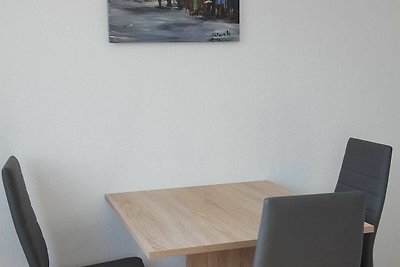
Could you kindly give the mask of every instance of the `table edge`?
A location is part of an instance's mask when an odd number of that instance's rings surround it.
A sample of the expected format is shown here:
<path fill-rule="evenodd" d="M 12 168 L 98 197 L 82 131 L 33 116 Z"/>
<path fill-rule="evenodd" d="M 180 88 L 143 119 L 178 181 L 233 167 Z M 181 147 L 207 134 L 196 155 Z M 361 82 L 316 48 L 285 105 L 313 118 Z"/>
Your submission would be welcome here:
<path fill-rule="evenodd" d="M 158 259 L 166 257 L 179 256 L 183 256 L 202 253 L 207 253 L 226 250 L 246 248 L 255 247 L 257 242 L 257 239 L 253 240 L 249 240 L 233 242 L 216 244 L 199 246 L 195 247 L 180 248 L 163 250 L 157 250 L 159 251 L 154 250 L 149 253 L 148 256 L 149 259 Z M 374 232 L 374 226 L 364 221 L 363 230 L 363 234 L 368 234 Z"/>
<path fill-rule="evenodd" d="M 168 257 L 179 256 L 183 256 L 204 253 L 208 253 L 212 252 L 243 248 L 254 247 L 256 246 L 256 240 L 250 240 L 248 241 L 243 241 L 224 243 L 208 245 L 199 246 L 195 247 L 179 248 L 169 250 L 165 250 L 153 251 L 149 253 L 148 259 L 158 259 Z"/>
<path fill-rule="evenodd" d="M 122 218 L 120 209 L 115 205 L 114 204 L 111 199 L 113 197 L 112 194 L 105 194 L 105 198 L 106 200 L 115 212 L 127 231 L 129 232 L 131 236 L 134 240 L 139 246 L 147 257 L 148 258 L 150 258 L 151 253 L 155 252 L 154 251 L 151 245 L 146 242 L 144 237 L 141 236 L 133 231 L 125 221 L 124 218 Z"/>

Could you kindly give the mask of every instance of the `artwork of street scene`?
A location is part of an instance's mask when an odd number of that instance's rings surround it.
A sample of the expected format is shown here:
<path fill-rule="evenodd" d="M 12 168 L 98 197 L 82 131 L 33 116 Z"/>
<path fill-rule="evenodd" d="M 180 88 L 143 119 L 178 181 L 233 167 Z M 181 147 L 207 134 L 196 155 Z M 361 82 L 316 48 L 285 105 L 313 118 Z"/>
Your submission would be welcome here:
<path fill-rule="evenodd" d="M 239 41 L 239 0 L 108 0 L 109 28 L 109 42 L 114 43 L 157 42 L 212 42 Z"/>

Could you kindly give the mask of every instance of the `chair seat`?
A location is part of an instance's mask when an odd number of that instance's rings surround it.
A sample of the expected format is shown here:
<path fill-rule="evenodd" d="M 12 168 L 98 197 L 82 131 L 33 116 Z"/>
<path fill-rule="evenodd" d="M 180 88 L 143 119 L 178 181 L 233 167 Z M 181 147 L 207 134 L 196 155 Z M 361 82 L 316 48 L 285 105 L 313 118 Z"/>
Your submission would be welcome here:
<path fill-rule="evenodd" d="M 138 257 L 129 257 L 131 258 L 126 258 L 102 263 L 86 266 L 84 267 L 144 267 L 144 265 L 142 259 Z"/>

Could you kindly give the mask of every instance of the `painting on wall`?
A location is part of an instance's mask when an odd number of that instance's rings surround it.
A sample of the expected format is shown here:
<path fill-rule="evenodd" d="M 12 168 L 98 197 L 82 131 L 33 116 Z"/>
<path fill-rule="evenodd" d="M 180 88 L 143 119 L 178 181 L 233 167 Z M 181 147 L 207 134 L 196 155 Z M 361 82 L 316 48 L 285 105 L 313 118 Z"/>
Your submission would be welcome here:
<path fill-rule="evenodd" d="M 221 42 L 226 41 L 230 42 L 239 41 L 239 0 L 108 0 L 109 28 L 109 42 L 114 43 L 157 42 Z"/>

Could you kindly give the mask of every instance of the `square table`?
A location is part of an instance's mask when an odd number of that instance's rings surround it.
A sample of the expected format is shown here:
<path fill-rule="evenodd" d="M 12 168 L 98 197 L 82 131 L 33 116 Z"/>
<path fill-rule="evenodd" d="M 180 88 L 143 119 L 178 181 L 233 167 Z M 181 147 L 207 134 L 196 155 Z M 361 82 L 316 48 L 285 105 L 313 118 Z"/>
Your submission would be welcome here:
<path fill-rule="evenodd" d="M 286 196 L 294 195 L 294 193 L 270 181 L 256 181 L 250 182 L 223 184 L 133 192 L 106 194 L 106 199 L 119 216 L 125 226 L 149 259 L 156 259 L 164 257 L 186 255 L 187 259 L 186 267 L 248 267 L 252 266 L 261 217 L 263 201 L 266 197 Z M 373 225 L 365 223 L 364 228 L 364 233 L 370 233 L 374 231 Z"/>

